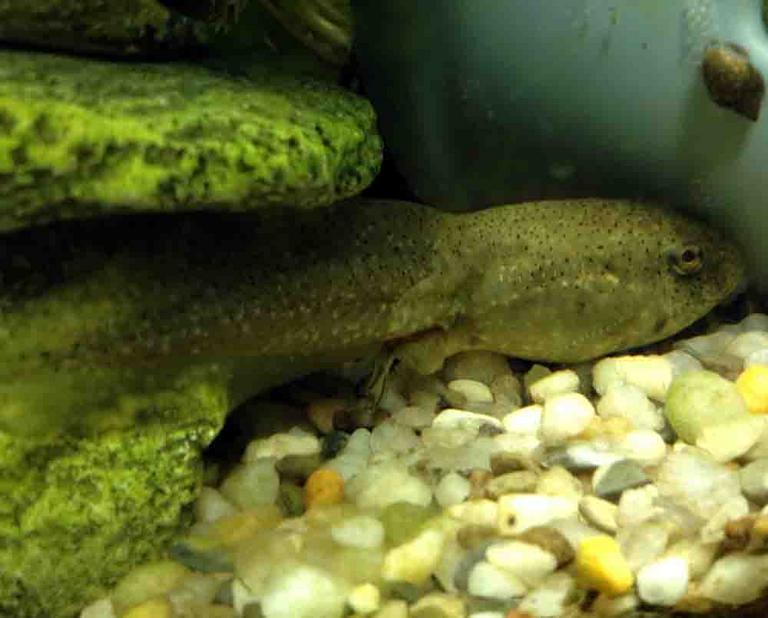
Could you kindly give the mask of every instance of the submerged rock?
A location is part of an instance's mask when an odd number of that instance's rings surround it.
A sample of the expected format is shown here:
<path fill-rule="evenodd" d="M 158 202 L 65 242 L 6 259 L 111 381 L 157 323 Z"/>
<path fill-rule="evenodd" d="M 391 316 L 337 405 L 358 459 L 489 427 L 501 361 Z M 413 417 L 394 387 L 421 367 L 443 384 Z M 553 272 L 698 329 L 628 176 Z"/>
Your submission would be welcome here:
<path fill-rule="evenodd" d="M 159 0 L 134 0 L 127 2 L 116 0 L 33 0 L 25 2 L 12 1 L 0 3 L 0 42 L 89 53 L 97 52 L 125 56 L 152 54 L 177 54 L 199 48 L 215 30 L 211 25 L 186 18 L 171 10 Z"/>
<path fill-rule="evenodd" d="M 381 147 L 371 106 L 363 99 L 329 84 L 285 76 L 266 68 L 251 68 L 247 78 L 236 79 L 199 67 L 180 65 L 121 64 L 19 52 L 0 52 L 0 176 L 0 230 L 56 219 L 141 211 L 163 212 L 202 209 L 238 211 L 271 206 L 312 207 L 325 205 L 360 192 L 372 181 L 380 165 Z"/>
<path fill-rule="evenodd" d="M 197 402 L 205 407 L 209 416 L 177 422 L 157 422 L 85 439 L 66 438 L 34 441 L 0 434 L 0 473 L 4 498 L 0 513 L 0 574 L 0 615 L 22 618 L 44 616 L 55 618 L 72 616 L 82 606 L 105 592 L 116 580 L 141 562 L 158 558 L 188 522 L 192 511 L 186 507 L 194 501 L 202 483 L 201 451 L 215 435 L 226 409 L 215 398 Z"/>

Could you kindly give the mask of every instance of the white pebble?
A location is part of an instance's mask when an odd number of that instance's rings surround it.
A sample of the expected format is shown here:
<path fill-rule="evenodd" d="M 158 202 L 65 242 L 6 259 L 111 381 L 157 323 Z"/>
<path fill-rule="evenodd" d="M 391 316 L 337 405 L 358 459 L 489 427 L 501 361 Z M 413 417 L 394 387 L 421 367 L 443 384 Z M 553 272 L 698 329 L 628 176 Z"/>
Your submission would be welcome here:
<path fill-rule="evenodd" d="M 422 479 L 409 473 L 406 465 L 396 462 L 385 462 L 380 464 L 369 466 L 349 482 L 346 487 L 347 497 L 362 509 L 382 509 L 396 502 L 407 502 L 425 507 L 432 502 L 432 490 Z"/>
<path fill-rule="evenodd" d="M 458 520 L 465 524 L 488 527 L 494 527 L 497 523 L 499 515 L 499 507 L 498 503 L 492 500 L 484 499 L 478 499 L 454 505 L 448 508 L 448 515 L 453 518 Z"/>
<path fill-rule="evenodd" d="M 444 508 L 463 502 L 469 495 L 471 487 L 470 481 L 466 478 L 455 472 L 451 472 L 442 477 L 435 489 L 435 497 L 439 505 Z"/>
<path fill-rule="evenodd" d="M 490 545 L 485 552 L 486 560 L 493 565 L 515 576 L 528 587 L 532 588 L 540 584 L 545 578 L 557 569 L 557 560 L 553 554 L 536 545 L 518 541 L 507 541 Z"/>
<path fill-rule="evenodd" d="M 200 492 L 195 504 L 195 513 L 197 521 L 208 523 L 227 516 L 233 515 L 237 512 L 237 508 L 216 489 L 209 487 L 203 487 Z"/>
<path fill-rule="evenodd" d="M 600 395 L 604 395 L 610 386 L 620 384 L 630 384 L 639 388 L 649 397 L 658 401 L 664 401 L 668 389 L 673 377 L 672 366 L 671 362 L 662 356 L 656 355 L 649 355 L 645 356 L 625 356 L 602 359 L 595 364 L 593 370 L 593 384 L 595 389 Z"/>
<path fill-rule="evenodd" d="M 618 527 L 617 522 L 618 509 L 617 505 L 596 496 L 589 495 L 581 498 L 579 505 L 580 514 L 591 524 L 602 531 L 607 532 L 612 534 L 616 532 Z"/>
<path fill-rule="evenodd" d="M 529 386 L 529 390 L 530 398 L 536 403 L 543 403 L 548 399 L 556 395 L 578 391 L 580 385 L 579 376 L 572 370 L 566 369 L 554 372 L 536 381 Z"/>
<path fill-rule="evenodd" d="M 252 462 L 262 458 L 274 458 L 278 460 L 290 456 L 308 456 L 320 453 L 321 445 L 317 437 L 298 428 L 293 428 L 290 432 L 274 434 L 267 438 L 253 440 L 248 444 L 243 457 L 243 461 Z"/>
<path fill-rule="evenodd" d="M 645 466 L 654 466 L 661 462 L 667 454 L 667 446 L 660 434 L 655 431 L 646 429 L 639 429 L 628 433 L 618 443 L 617 448 L 624 456 L 640 463 Z"/>
<path fill-rule="evenodd" d="M 567 572 L 556 572 L 545 579 L 541 585 L 527 595 L 521 602 L 518 609 L 537 618 L 558 618 L 564 614 L 564 606 L 575 589 L 575 581 Z"/>
<path fill-rule="evenodd" d="M 630 527 L 635 526 L 660 514 L 663 512 L 662 508 L 656 504 L 659 494 L 658 488 L 654 485 L 650 484 L 634 489 L 629 489 L 622 492 L 618 505 L 617 522 L 620 527 Z"/>
<path fill-rule="evenodd" d="M 537 481 L 534 493 L 541 495 L 560 496 L 578 501 L 581 497 L 583 493 L 583 488 L 581 482 L 566 469 L 560 466 L 554 466 L 540 475 Z"/>
<path fill-rule="evenodd" d="M 397 423 L 390 419 L 380 423 L 371 431 L 370 446 L 373 453 L 392 453 L 393 455 L 406 453 L 418 449 L 421 445 L 421 441 L 414 431 L 409 427 Z"/>
<path fill-rule="evenodd" d="M 748 315 L 738 323 L 739 328 L 744 332 L 753 331 L 764 331 L 768 332 L 768 315 L 764 313 L 759 313 L 755 312 Z"/>
<path fill-rule="evenodd" d="M 381 572 L 383 578 L 388 581 L 398 581 L 421 585 L 429 578 L 439 563 L 444 544 L 444 535 L 437 530 L 429 528 L 410 541 L 389 550 L 385 556 Z"/>
<path fill-rule="evenodd" d="M 709 359 L 723 355 L 726 348 L 735 337 L 734 333 L 721 330 L 707 335 L 702 335 L 678 342 L 676 347 L 690 354 L 700 360 Z"/>
<path fill-rule="evenodd" d="M 719 550 L 719 543 L 713 544 L 707 544 L 701 543 L 697 538 L 683 538 L 670 546 L 663 556 L 668 557 L 678 557 L 684 559 L 688 566 L 689 575 L 691 580 L 698 580 L 710 569 Z"/>
<path fill-rule="evenodd" d="M 759 598 L 768 583 L 768 556 L 754 556 L 741 553 L 732 553 L 726 555 L 715 562 L 701 582 L 699 589 L 702 596 L 716 602 L 727 604 L 738 605 L 748 603 Z"/>
<path fill-rule="evenodd" d="M 111 599 L 108 596 L 92 603 L 82 610 L 79 618 L 116 618 L 116 614 L 115 614 Z"/>
<path fill-rule="evenodd" d="M 468 590 L 471 595 L 483 598 L 506 600 L 523 596 L 526 592 L 526 587 L 516 576 L 485 561 L 480 561 L 473 567 L 468 580 Z"/>
<path fill-rule="evenodd" d="M 239 465 L 230 473 L 219 488 L 222 495 L 241 509 L 246 509 L 273 504 L 277 498 L 279 489 L 279 477 L 275 467 L 274 459 L 259 459 L 252 462 Z"/>
<path fill-rule="evenodd" d="M 742 495 L 739 474 L 724 465 L 716 463 L 703 452 L 689 449 L 669 454 L 658 468 L 656 479 L 656 483 L 661 497 L 679 506 L 687 509 L 700 518 L 707 520 L 715 514 L 722 504 L 732 498 Z"/>
<path fill-rule="evenodd" d="M 420 429 L 430 426 L 434 418 L 434 410 L 427 407 L 413 406 L 407 406 L 397 411 L 392 417 L 395 422 L 401 425 L 415 429 Z"/>
<path fill-rule="evenodd" d="M 672 365 L 672 370 L 673 378 L 690 371 L 698 371 L 703 369 L 702 363 L 697 358 L 682 350 L 673 350 L 663 355 Z"/>
<path fill-rule="evenodd" d="M 473 612 L 469 614 L 468 618 L 505 618 L 505 613 L 498 611 L 480 611 L 478 612 Z"/>
<path fill-rule="evenodd" d="M 543 411 L 543 406 L 537 404 L 524 407 L 509 413 L 503 417 L 502 422 L 505 431 L 516 434 L 537 435 L 540 429 Z"/>
<path fill-rule="evenodd" d="M 767 349 L 763 349 L 753 352 L 746 357 L 744 361 L 744 368 L 754 365 L 768 365 L 768 347 Z"/>
<path fill-rule="evenodd" d="M 646 565 L 637 573 L 637 582 L 638 594 L 642 600 L 652 605 L 673 606 L 684 596 L 687 590 L 689 579 L 688 563 L 684 559 L 677 557 L 668 557 Z"/>
<path fill-rule="evenodd" d="M 456 379 L 449 382 L 447 386 L 449 389 L 464 396 L 466 402 L 471 404 L 480 403 L 492 403 L 494 399 L 490 388 L 485 384 L 476 380 L 466 379 Z"/>
<path fill-rule="evenodd" d="M 594 527 L 588 525 L 576 517 L 561 519 L 554 520 L 547 525 L 562 534 L 573 548 L 578 548 L 581 543 L 584 539 L 601 535 L 600 531 Z"/>
<path fill-rule="evenodd" d="M 521 459 L 527 459 L 535 456 L 539 451 L 542 445 L 540 439 L 536 436 L 532 435 L 505 433 L 492 437 L 492 439 L 498 452 L 503 452 Z"/>
<path fill-rule="evenodd" d="M 458 409 L 448 408 L 439 413 L 434 419 L 432 425 L 433 428 L 470 429 L 477 430 L 486 425 L 503 431 L 503 426 L 500 420 L 490 415 L 477 413 Z"/>
<path fill-rule="evenodd" d="M 696 440 L 696 446 L 709 453 L 716 462 L 725 463 L 733 460 L 743 455 L 752 449 L 760 438 L 764 427 L 764 418 L 755 416 L 746 416 L 742 418 L 731 419 L 717 424 L 703 426 Z"/>
<path fill-rule="evenodd" d="M 498 528 L 502 534 L 517 534 L 535 526 L 545 525 L 555 520 L 576 517 L 578 513 L 578 504 L 577 500 L 556 496 L 542 496 L 534 494 L 511 494 L 502 496 L 498 500 Z"/>
<path fill-rule="evenodd" d="M 381 601 L 381 596 L 379 588 L 373 584 L 369 583 L 365 583 L 355 586 L 350 592 L 347 599 L 347 603 L 354 612 L 365 615 L 373 613 L 379 609 Z"/>
<path fill-rule="evenodd" d="M 265 618 L 335 618 L 342 614 L 346 598 L 343 588 L 323 571 L 310 566 L 300 565 L 288 571 L 278 572 L 275 577 L 269 578 L 261 599 L 261 608 Z"/>
<path fill-rule="evenodd" d="M 597 414 L 604 418 L 622 418 L 631 422 L 636 428 L 641 429 L 659 430 L 663 427 L 664 421 L 661 411 L 655 406 L 641 389 L 631 384 L 615 384 L 610 386 L 598 402 L 596 408 Z"/>
<path fill-rule="evenodd" d="M 401 600 L 389 600 L 383 604 L 382 608 L 376 613 L 375 618 L 408 618 L 408 606 L 406 602 Z"/>
<path fill-rule="evenodd" d="M 552 397 L 545 402 L 542 418 L 541 433 L 544 442 L 551 445 L 560 443 L 583 432 L 589 425 L 595 417 L 595 411 L 593 405 L 585 396 L 578 393 L 568 393 Z"/>
<path fill-rule="evenodd" d="M 721 542 L 725 537 L 725 527 L 728 522 L 739 519 L 747 515 L 750 509 L 749 504 L 744 496 L 739 495 L 734 497 L 723 503 L 715 513 L 703 527 L 700 532 L 700 537 L 702 542 L 707 544 Z"/>
<path fill-rule="evenodd" d="M 360 428 L 353 432 L 343 450 L 334 458 L 325 463 L 324 466 L 336 470 L 342 476 L 345 481 L 348 481 L 364 470 L 367 464 L 371 453 L 370 442 L 371 433 L 366 429 Z"/>
<path fill-rule="evenodd" d="M 631 528 L 621 528 L 618 532 L 616 539 L 620 546 L 623 554 L 632 570 L 637 573 L 641 568 L 659 558 L 666 549 L 669 539 L 669 531 L 663 524 L 654 522 L 646 522 Z"/>
<path fill-rule="evenodd" d="M 768 349 L 768 333 L 756 331 L 745 332 L 738 335 L 729 343 L 725 350 L 725 354 L 730 354 L 739 358 L 745 359 L 753 353 L 761 350 Z"/>
<path fill-rule="evenodd" d="M 341 522 L 334 525 L 331 529 L 331 535 L 335 542 L 343 546 L 364 549 L 373 549 L 381 546 L 383 542 L 385 532 L 382 523 L 376 518 L 369 516 L 360 515 L 346 519 Z"/>

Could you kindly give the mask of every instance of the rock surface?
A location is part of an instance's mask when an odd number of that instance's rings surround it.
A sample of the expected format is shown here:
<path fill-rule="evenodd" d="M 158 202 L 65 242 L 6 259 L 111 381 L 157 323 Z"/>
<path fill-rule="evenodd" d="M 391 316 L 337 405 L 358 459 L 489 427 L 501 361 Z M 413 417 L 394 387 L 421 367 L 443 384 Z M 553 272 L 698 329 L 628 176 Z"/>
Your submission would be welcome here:
<path fill-rule="evenodd" d="M 0 192 L 0 231 L 53 219 L 142 211 L 186 211 L 192 209 L 243 210 L 273 206 L 315 207 L 359 193 L 377 174 L 382 153 L 373 112 L 368 102 L 330 84 L 285 76 L 265 68 L 251 69 L 246 79 L 230 77 L 199 67 L 180 65 L 121 64 L 19 52 L 0 52 L 0 173 L 4 178 Z"/>
<path fill-rule="evenodd" d="M 133 56 L 149 54 L 174 54 L 198 48 L 215 32 L 211 25 L 183 17 L 172 11 L 158 0 L 134 0 L 127 2 L 115 0 L 35 0 L 25 2 L 9 1 L 0 2 L 0 42 L 89 53 L 106 53 L 123 56 Z"/>
<path fill-rule="evenodd" d="M 189 522 L 190 510 L 186 508 L 196 497 L 202 483 L 201 452 L 218 430 L 225 409 L 212 399 L 207 420 L 148 424 L 90 439 L 34 441 L 0 435 L 0 471 L 4 497 L 0 521 L 0 573 L 0 615 L 27 618 L 42 616 L 71 616 L 88 601 L 101 594 L 121 576 L 139 563 L 157 558 Z"/>

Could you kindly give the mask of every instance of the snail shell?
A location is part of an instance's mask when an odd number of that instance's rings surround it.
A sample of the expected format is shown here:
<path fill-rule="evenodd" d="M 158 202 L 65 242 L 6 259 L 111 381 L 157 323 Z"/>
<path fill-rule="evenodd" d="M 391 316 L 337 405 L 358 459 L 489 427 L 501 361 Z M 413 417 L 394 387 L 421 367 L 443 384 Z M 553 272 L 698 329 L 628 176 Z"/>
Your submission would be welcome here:
<path fill-rule="evenodd" d="M 762 103 L 765 93 L 765 83 L 762 75 L 751 62 L 747 51 L 739 46 L 731 43 L 711 45 L 705 52 L 702 67 L 703 78 L 711 99 L 717 105 L 731 110 L 752 121 L 758 120 Z"/>

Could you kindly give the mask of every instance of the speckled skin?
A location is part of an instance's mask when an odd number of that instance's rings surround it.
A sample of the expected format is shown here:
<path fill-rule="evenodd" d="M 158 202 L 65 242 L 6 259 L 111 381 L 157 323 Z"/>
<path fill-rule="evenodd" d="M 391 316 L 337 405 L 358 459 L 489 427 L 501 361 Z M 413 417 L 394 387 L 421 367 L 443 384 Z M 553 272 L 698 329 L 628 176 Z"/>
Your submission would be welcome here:
<path fill-rule="evenodd" d="M 249 70 L 248 79 L 237 79 L 198 67 L 175 64 L 121 64 L 19 52 L 0 52 L 0 231 L 53 219 L 132 211 L 245 210 L 267 206 L 318 207 L 361 192 L 377 174 L 381 158 L 381 143 L 376 131 L 374 113 L 367 101 L 332 85 L 284 76 L 267 68 Z"/>
<path fill-rule="evenodd" d="M 70 51 L 131 56 L 157 54 L 173 54 L 199 47 L 211 33 L 211 27 L 175 15 L 158 0 L 27 0 L 0 0 L 0 42 Z"/>
<path fill-rule="evenodd" d="M 536 203 L 501 207 L 474 214 L 452 215 L 414 204 L 355 201 L 290 216 L 275 212 L 237 216 L 204 215 L 95 221 L 21 232 L 4 241 L 0 272 L 5 283 L 0 304 L 0 427 L 12 431 L 34 432 L 90 423 L 127 393 L 169 389 L 185 370 L 207 371 L 213 381 L 229 380 L 232 403 L 307 371 L 380 353 L 384 344 L 421 372 L 435 371 L 446 356 L 464 349 L 485 349 L 540 361 L 575 362 L 665 338 L 686 326 L 731 294 L 742 278 L 742 264 L 734 247 L 707 228 L 662 210 L 619 202 L 592 201 Z M 669 258 L 694 245 L 703 253 L 702 270 L 687 277 L 676 273 Z M 121 418 L 109 416 L 114 425 L 148 412 L 127 402 Z"/>

